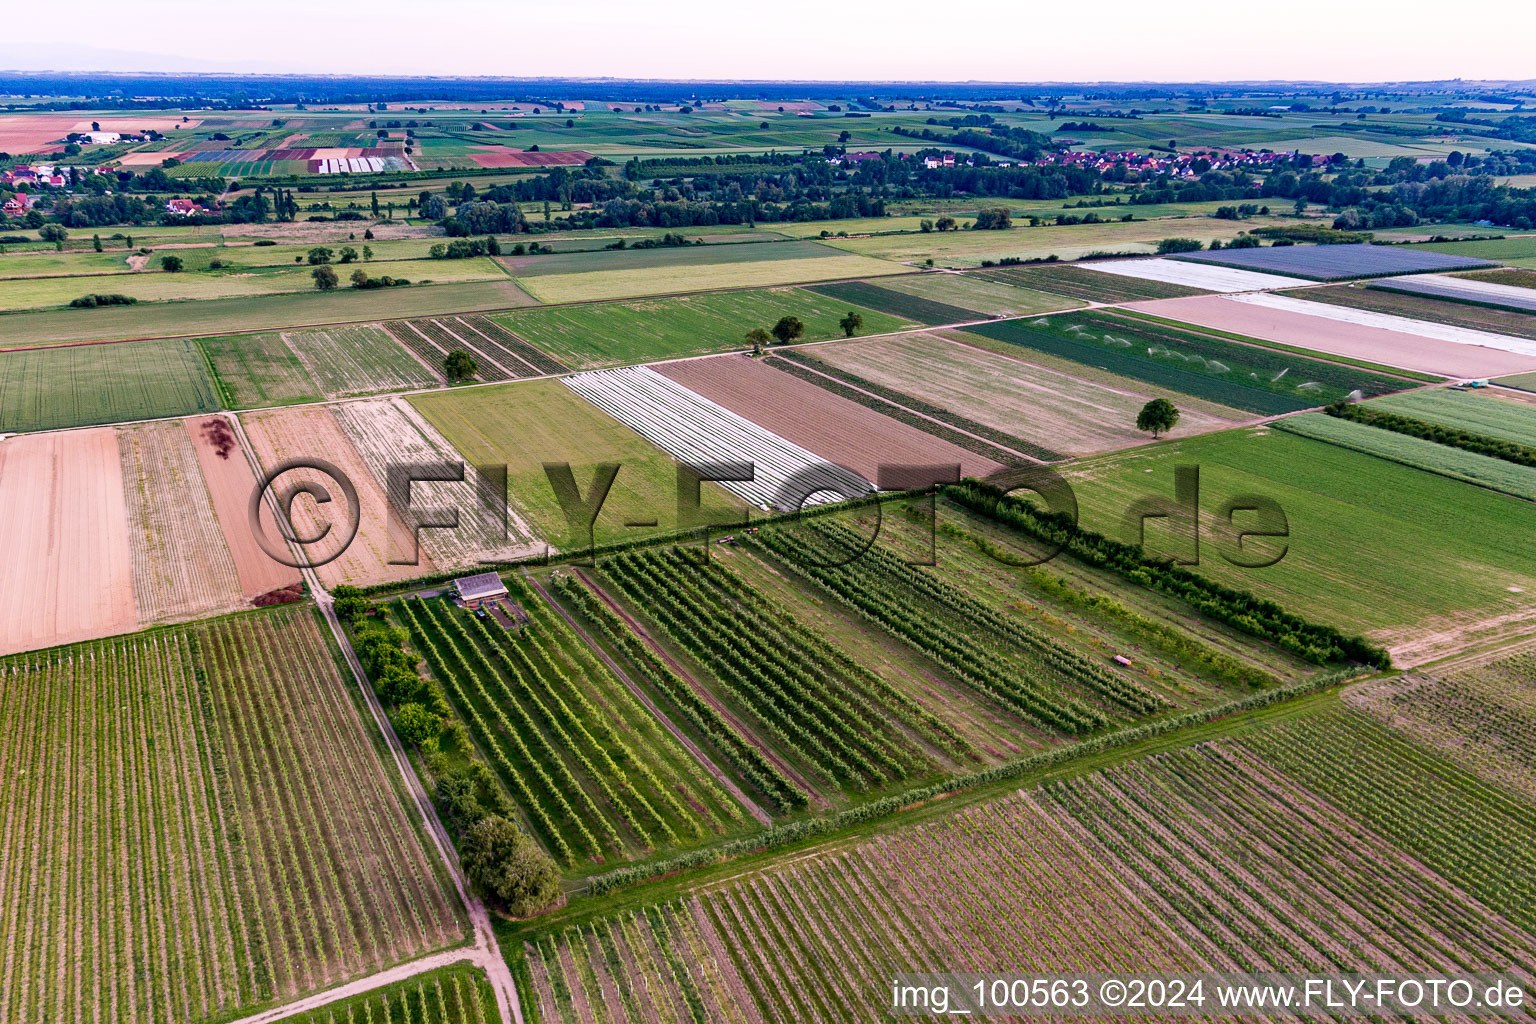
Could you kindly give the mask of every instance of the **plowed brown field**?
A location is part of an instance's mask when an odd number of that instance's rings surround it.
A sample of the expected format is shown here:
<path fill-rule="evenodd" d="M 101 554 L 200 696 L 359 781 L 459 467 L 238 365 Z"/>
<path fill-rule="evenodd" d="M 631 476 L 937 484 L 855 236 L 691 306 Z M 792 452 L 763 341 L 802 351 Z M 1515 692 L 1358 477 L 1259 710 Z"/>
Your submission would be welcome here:
<path fill-rule="evenodd" d="M 248 501 L 257 482 L 247 459 L 237 443 L 222 459 L 210 437 L 209 425 L 223 420 L 218 416 L 200 416 L 185 420 L 210 498 L 212 510 L 234 563 L 242 597 L 248 599 L 301 581 L 299 572 L 272 559 L 257 544 L 248 522 Z M 263 506 L 263 520 L 269 536 L 278 536 L 270 509 Z"/>
<path fill-rule="evenodd" d="M 960 465 L 962 476 L 985 476 L 1002 468 L 996 463 L 740 354 L 660 364 L 653 369 L 737 414 L 818 455 L 874 481 L 880 465 Z"/>
<path fill-rule="evenodd" d="M 6 554 L 5 585 L 0 587 L 0 655 L 132 631 L 138 624 L 128 526 L 116 432 L 111 428 L 18 436 L 0 443 L 0 550 Z"/>

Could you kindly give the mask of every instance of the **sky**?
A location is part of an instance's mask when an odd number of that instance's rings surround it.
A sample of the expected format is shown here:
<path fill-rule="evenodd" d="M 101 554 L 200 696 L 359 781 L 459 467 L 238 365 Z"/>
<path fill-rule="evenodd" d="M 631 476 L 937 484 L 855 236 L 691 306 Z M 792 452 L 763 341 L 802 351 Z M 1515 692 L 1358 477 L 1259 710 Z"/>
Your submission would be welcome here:
<path fill-rule="evenodd" d="M 585 0 L 570 5 L 499 0 L 374 0 L 363 6 L 296 0 L 265 0 L 260 4 L 215 4 L 164 16 L 119 0 L 71 0 L 69 18 L 26 18 L 23 36 L 0 41 L 0 69 L 595 77 L 682 79 L 1025 81 L 1210 81 L 1272 79 L 1358 82 L 1411 80 L 1536 78 L 1536 4 L 1528 0 L 1482 0 L 1459 17 L 1438 0 L 1395 0 L 1391 5 L 1340 0 L 1292 0 L 1284 4 L 1210 0 L 1097 0 L 1092 4 L 1009 0 L 973 0 L 954 6 L 908 0 L 774 0 L 772 4 L 654 5 L 628 0 Z"/>

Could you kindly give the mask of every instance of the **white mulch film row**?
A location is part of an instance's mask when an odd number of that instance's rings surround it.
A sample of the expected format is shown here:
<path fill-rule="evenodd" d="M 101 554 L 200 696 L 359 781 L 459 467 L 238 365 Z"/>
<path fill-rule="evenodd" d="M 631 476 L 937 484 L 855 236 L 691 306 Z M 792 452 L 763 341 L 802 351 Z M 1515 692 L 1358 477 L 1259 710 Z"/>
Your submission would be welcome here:
<path fill-rule="evenodd" d="M 1459 297 L 1478 301 L 1507 302 L 1525 309 L 1536 311 L 1536 288 L 1502 284 L 1496 282 L 1442 275 L 1414 275 L 1406 278 L 1389 278 L 1374 283 L 1390 289 L 1402 288 L 1418 294 Z"/>
<path fill-rule="evenodd" d="M 1527 356 L 1536 356 L 1536 342 L 1516 337 L 1377 312 L 1303 300 L 1291 297 L 1262 293 L 1223 296 L 1228 301 L 1241 302 L 1353 324 L 1455 343 L 1493 348 Z"/>
<path fill-rule="evenodd" d="M 1228 267 L 1198 264 L 1158 258 L 1141 260 L 1093 262 L 1077 264 L 1085 268 L 1102 272 L 1227 293 L 1305 286 L 1316 283 L 1301 279 Z"/>
<path fill-rule="evenodd" d="M 874 486 L 856 473 L 831 463 L 644 366 L 634 366 L 588 372 L 566 378 L 564 384 L 681 461 L 693 465 L 723 462 L 746 462 L 752 464 L 756 475 L 752 481 L 726 481 L 722 485 L 758 507 L 788 510 L 798 506 L 806 488 L 825 488 L 805 501 L 806 506 L 874 492 Z M 797 484 L 791 489 L 791 477 L 797 477 Z"/>

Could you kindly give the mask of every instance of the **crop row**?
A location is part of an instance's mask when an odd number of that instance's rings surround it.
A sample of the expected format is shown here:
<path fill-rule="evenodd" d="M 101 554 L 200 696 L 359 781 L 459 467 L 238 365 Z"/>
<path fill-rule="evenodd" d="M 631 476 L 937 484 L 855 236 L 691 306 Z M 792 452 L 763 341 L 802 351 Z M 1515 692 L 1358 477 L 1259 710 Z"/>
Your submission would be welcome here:
<path fill-rule="evenodd" d="M 396 333 L 404 337 L 414 332 L 430 340 L 440 352 L 429 363 L 434 366 L 441 366 L 445 354 L 461 349 L 474 357 L 477 367 L 476 375 L 480 380 L 489 382 L 509 380 L 523 375 L 521 366 L 517 366 L 515 370 L 505 367 L 492 355 L 488 356 L 473 340 L 463 338 L 436 320 L 422 319 L 393 323 Z"/>
<path fill-rule="evenodd" d="M 887 550 L 874 546 L 861 551 L 864 541 L 848 527 L 830 522 L 819 522 L 795 531 L 766 530 L 752 538 L 866 616 L 959 674 L 974 685 L 1046 727 L 1077 734 L 1109 723 L 1106 715 L 1063 690 L 1063 684 L 1092 694 L 1098 699 L 1133 714 L 1149 714 L 1171 706 L 1167 700 L 1054 639 L 1044 631 L 999 612 L 924 567 L 911 565 Z"/>
<path fill-rule="evenodd" d="M 861 789 L 879 786 L 927 766 L 925 759 L 893 729 L 883 725 L 881 707 L 861 688 L 825 685 L 830 669 L 782 636 L 768 620 L 753 613 L 750 606 L 737 607 L 720 586 L 709 584 L 710 569 L 681 565 L 681 553 L 629 552 L 602 563 L 601 570 L 627 597 L 656 618 L 673 640 L 709 668 L 719 683 L 792 753 L 825 777 Z"/>
<path fill-rule="evenodd" d="M 511 357 L 515 357 L 530 367 L 536 374 L 551 375 L 567 372 L 569 368 L 486 316 L 461 316 L 456 319 L 476 332 Z"/>
<path fill-rule="evenodd" d="M 1067 456 L 1023 438 L 989 426 L 870 380 L 800 352 L 781 350 L 772 357 L 773 364 L 797 377 L 975 453 L 1003 464 L 1019 463 L 1016 452 L 1044 462 L 1062 461 Z"/>

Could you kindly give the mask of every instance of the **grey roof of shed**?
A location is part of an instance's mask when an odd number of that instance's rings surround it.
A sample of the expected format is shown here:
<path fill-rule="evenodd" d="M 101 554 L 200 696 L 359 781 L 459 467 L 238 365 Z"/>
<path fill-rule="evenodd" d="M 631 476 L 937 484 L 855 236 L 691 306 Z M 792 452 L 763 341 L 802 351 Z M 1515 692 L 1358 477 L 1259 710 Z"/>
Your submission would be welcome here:
<path fill-rule="evenodd" d="M 466 600 L 471 600 L 504 595 L 509 592 L 496 572 L 486 572 L 471 576 L 455 579 L 452 584 L 461 597 Z"/>

